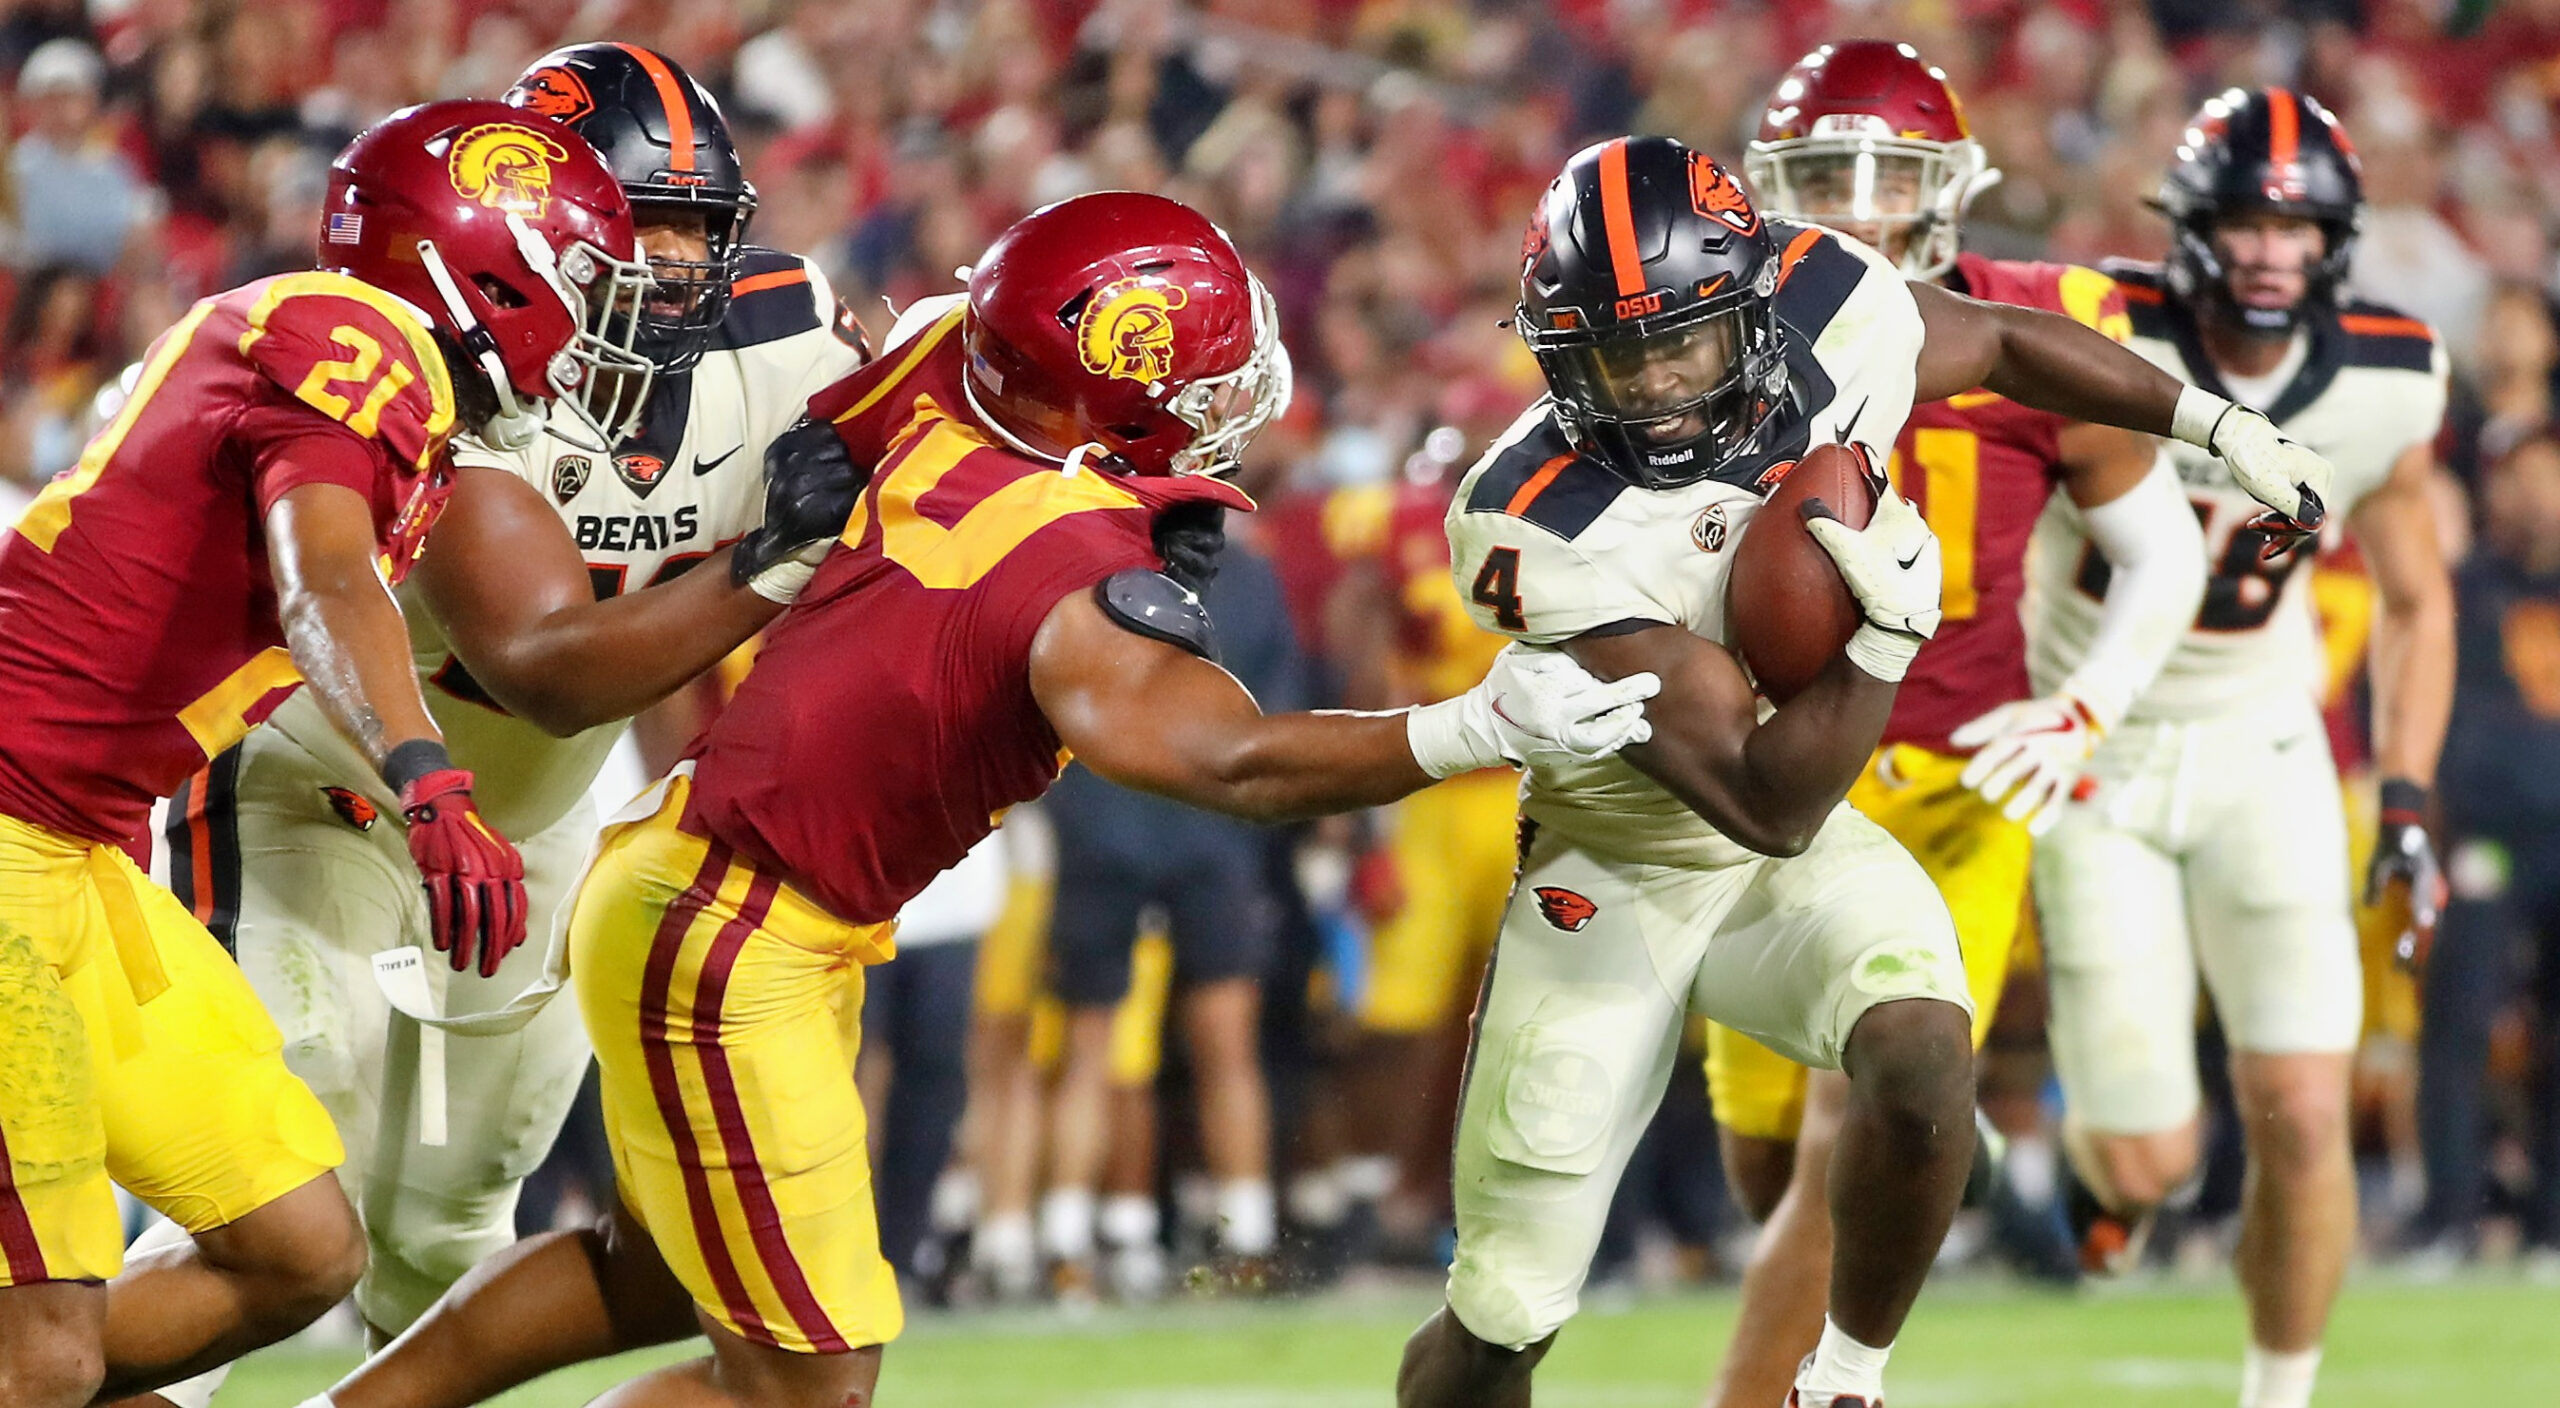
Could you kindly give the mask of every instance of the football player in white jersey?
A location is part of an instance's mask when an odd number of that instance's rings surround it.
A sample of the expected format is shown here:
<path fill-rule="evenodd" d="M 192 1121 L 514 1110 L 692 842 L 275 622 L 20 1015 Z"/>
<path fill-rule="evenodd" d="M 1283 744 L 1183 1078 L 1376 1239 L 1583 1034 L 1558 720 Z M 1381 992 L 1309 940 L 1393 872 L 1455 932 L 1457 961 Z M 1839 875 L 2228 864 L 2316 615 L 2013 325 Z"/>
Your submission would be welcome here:
<path fill-rule="evenodd" d="M 2191 1175 L 2198 1158 L 2194 1029 L 2199 971 L 2233 1050 L 2232 1078 L 2249 1159 L 2238 1266 L 2251 1326 L 2241 1402 L 2249 1408 L 2302 1408 L 2309 1400 L 2324 1325 L 2353 1245 L 2356 1214 L 2347 1126 L 2349 1068 L 2363 1013 L 2345 830 L 2316 697 L 2321 675 L 2303 551 L 2278 552 L 2247 525 L 2252 505 L 2212 458 L 2173 444 L 2171 457 L 2205 527 L 2211 578 L 2200 614 L 2148 693 L 2090 759 L 2094 790 L 2039 844 L 2032 867 L 2052 993 L 2051 1038 L 2067 1106 L 2066 1146 L 2099 1210 L 2082 1202 L 2084 1262 L 2122 1261 L 2140 1221 Z M 2361 204 L 2356 159 L 2336 121 L 2314 101 L 2282 88 L 2222 94 L 2196 114 L 2161 192 L 2176 238 L 2165 268 L 2117 268 L 2139 353 L 2195 386 L 2203 408 L 2228 395 L 2335 462 L 2334 494 L 2381 594 L 2372 640 L 2373 734 L 2385 810 L 2368 892 L 2406 885 L 2417 919 L 2432 923 L 2436 869 L 2421 818 L 2451 704 L 2452 594 L 2429 507 L 2430 447 L 2446 405 L 2446 356 L 2426 324 L 2341 294 Z M 2032 671 L 2041 690 L 2070 670 L 2089 640 L 2109 579 L 2059 500 L 2038 525 L 2029 608 Z"/>
<path fill-rule="evenodd" d="M 1604 764 L 1532 771 L 1524 788 L 1521 866 L 1478 1015 L 1455 1153 L 1458 1242 L 1444 1309 L 1409 1341 L 1397 1387 L 1402 1408 L 1527 1405 L 1532 1368 L 1572 1313 L 1618 1179 L 1665 1086 L 1688 1013 L 1701 1012 L 1806 1065 L 1847 1070 L 1853 1091 L 1830 1171 L 1835 1243 L 1829 1318 L 1791 1396 L 1803 1408 L 1875 1408 L 1885 1358 L 1951 1219 L 1972 1154 L 1970 1003 L 1949 912 L 1915 859 L 1842 800 L 1881 736 L 1900 678 L 1939 619 L 1939 547 L 1915 509 L 1886 487 L 1865 531 L 1816 515 L 1808 526 L 1838 564 L 1867 621 L 1809 689 L 1769 710 L 1724 642 L 1731 549 L 1766 493 L 1813 444 L 1842 443 L 1880 467 L 1912 404 L 1986 385 L 2024 404 L 2156 434 L 2170 430 L 2179 382 L 2073 319 L 1912 284 L 1865 245 L 1812 227 L 1764 221 L 1727 171 L 1667 138 L 1605 141 L 1576 155 L 1543 198 L 1524 243 L 1520 326 L 1551 388 L 1467 476 L 1447 517 L 1454 577 L 1478 624 L 1520 640 L 1557 644 L 1601 678 L 1658 672 L 1653 739 Z M 2233 411 L 2219 444 L 2278 510 L 2316 522 L 2328 466 L 2248 412 Z"/>
<path fill-rule="evenodd" d="M 524 850 L 532 943 L 544 945 L 598 828 L 587 793 L 629 718 L 714 665 L 778 613 L 796 563 L 749 583 L 739 560 L 773 548 L 766 521 L 768 447 L 786 474 L 796 446 L 840 444 L 830 430 L 789 437 L 810 393 L 863 364 L 859 331 L 813 263 L 742 243 L 755 201 L 718 108 L 674 62 L 635 46 L 595 42 L 553 52 L 528 70 L 507 99 L 565 122 L 598 149 L 630 197 L 655 281 L 636 345 L 657 369 L 633 429 L 609 449 L 588 443 L 565 417 L 527 426 L 519 444 L 456 440 L 457 486 L 435 546 L 401 591 L 419 674 L 456 766 L 475 774 L 480 808 Z M 288 1060 L 329 1106 L 350 1152 L 344 1172 L 367 1228 L 372 1259 L 355 1299 L 372 1333 L 395 1336 L 473 1263 L 513 1241 L 516 1192 L 555 1138 L 590 1058 L 573 1004 L 521 993 L 544 965 L 489 952 L 405 966 L 427 1015 L 457 1020 L 454 1030 L 393 1017 L 375 954 L 420 944 L 425 912 L 391 797 L 302 693 L 172 801 L 167 827 L 173 887 L 231 946 L 284 1033 Z M 183 1406 L 211 1397 L 200 1380 L 163 1393 Z M 849 492 L 819 533 L 839 530 Z"/>

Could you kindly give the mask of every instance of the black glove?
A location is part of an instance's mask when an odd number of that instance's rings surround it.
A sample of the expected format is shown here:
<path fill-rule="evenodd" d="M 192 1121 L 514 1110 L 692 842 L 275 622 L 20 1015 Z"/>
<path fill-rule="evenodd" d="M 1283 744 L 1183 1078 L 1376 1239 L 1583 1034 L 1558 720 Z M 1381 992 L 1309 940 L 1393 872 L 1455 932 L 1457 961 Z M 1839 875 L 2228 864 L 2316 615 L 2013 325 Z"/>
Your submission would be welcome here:
<path fill-rule="evenodd" d="M 730 566 L 732 582 L 788 605 L 806 585 L 827 548 L 839 537 L 872 472 L 869 466 L 856 466 L 832 423 L 803 419 L 776 437 L 764 453 L 765 501 L 763 524 L 745 535 L 735 546 Z"/>
<path fill-rule="evenodd" d="M 2432 940 L 2444 897 L 2445 881 L 2424 824 L 2426 793 L 2417 783 L 2389 778 L 2380 785 L 2381 808 L 2378 833 L 2365 884 L 2364 903 L 2369 907 L 2380 905 L 2395 884 L 2406 886 L 2407 924 L 2394 945 L 2401 964 L 2414 970 L 2422 964 Z"/>
<path fill-rule="evenodd" d="M 1196 500 L 1176 504 L 1160 512 L 1153 523 L 1153 545 L 1164 563 L 1164 573 L 1193 592 L 1203 591 L 1217 573 L 1217 559 L 1225 544 L 1223 527 L 1224 507 L 1215 503 Z"/>

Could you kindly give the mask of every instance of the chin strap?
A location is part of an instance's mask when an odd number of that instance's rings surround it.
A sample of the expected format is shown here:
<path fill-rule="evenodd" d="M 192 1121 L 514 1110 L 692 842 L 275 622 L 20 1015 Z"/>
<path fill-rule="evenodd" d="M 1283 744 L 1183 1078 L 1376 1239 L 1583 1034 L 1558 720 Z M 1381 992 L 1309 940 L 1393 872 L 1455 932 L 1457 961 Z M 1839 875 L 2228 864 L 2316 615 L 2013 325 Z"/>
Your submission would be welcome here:
<path fill-rule="evenodd" d="M 545 420 L 540 412 L 528 408 L 519 400 L 493 339 L 472 310 L 432 240 L 422 240 L 416 245 L 420 260 L 454 323 L 459 343 L 480 368 L 495 394 L 499 409 L 476 433 L 494 448 L 504 451 L 522 450 L 535 443 Z"/>

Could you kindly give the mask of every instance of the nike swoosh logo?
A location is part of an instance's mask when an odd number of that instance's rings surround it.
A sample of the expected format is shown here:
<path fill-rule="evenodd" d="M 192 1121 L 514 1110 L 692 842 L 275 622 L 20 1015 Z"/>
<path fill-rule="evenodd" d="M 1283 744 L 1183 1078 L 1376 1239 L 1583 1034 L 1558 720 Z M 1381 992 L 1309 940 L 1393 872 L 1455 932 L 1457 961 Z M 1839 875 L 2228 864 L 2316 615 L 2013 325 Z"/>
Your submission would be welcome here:
<path fill-rule="evenodd" d="M 736 454 L 743 446 L 733 446 L 730 450 L 717 457 L 706 459 L 697 456 L 692 472 L 697 477 L 706 474 Z"/>
<path fill-rule="evenodd" d="M 1907 571 L 1913 568 L 1925 551 L 1925 544 L 1921 547 L 1917 548 L 1907 557 L 1898 559 L 1898 564 L 1900 568 Z"/>
<path fill-rule="evenodd" d="M 1489 702 L 1490 711 L 1516 728 L 1523 727 L 1503 707 L 1502 699 L 1498 696 Z"/>

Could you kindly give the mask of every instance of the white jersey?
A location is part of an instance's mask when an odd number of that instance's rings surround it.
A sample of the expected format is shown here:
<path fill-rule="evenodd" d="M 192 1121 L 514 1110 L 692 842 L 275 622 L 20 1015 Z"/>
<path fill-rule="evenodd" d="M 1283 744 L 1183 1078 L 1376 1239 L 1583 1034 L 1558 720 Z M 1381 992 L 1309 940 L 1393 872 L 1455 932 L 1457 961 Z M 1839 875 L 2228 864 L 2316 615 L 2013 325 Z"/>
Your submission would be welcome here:
<path fill-rule="evenodd" d="M 1811 444 L 1856 443 L 1882 464 L 1910 411 L 1924 326 L 1900 272 L 1862 244 L 1823 231 L 1790 265 L 1774 296 L 1787 343 L 1788 391 L 1762 448 L 1698 483 L 1667 490 L 1641 490 L 1575 452 L 1543 401 L 1526 412 L 1466 476 L 1446 519 L 1454 580 L 1476 625 L 1522 641 L 1553 644 L 1622 621 L 1677 623 L 1704 639 L 1726 643 L 1725 596 L 1733 545 L 1768 492 Z M 1721 867 L 1753 856 L 1632 765 L 1615 757 L 1575 767 L 1532 771 L 1525 785 L 1523 815 L 1606 858 L 1655 864 Z M 1771 220 L 1773 239 L 1785 247 L 1808 229 Z"/>
<path fill-rule="evenodd" d="M 691 371 L 658 379 L 640 431 L 605 456 L 547 432 L 525 451 L 503 453 L 462 437 L 453 442 L 455 464 L 499 469 L 521 478 L 552 502 L 579 549 L 600 599 L 671 580 L 761 523 L 766 446 L 801 415 L 811 394 L 852 372 L 863 360 L 839 323 L 836 299 L 818 267 L 794 255 L 751 247 L 744 250 L 731 304 L 701 360 Z M 475 801 L 503 835 L 526 837 L 565 815 L 593 782 L 629 721 L 604 724 L 564 740 L 504 711 L 473 681 L 412 584 L 399 594 L 425 696 L 457 766 L 475 773 Z M 302 690 L 274 714 L 270 722 L 344 778 L 373 782 L 373 772 Z"/>
<path fill-rule="evenodd" d="M 2205 450 L 2172 441 L 2166 449 L 2204 528 L 2210 577 L 2198 618 L 2129 715 L 2132 720 L 2189 720 L 2216 715 L 2275 691 L 2317 693 L 2321 676 L 2319 645 L 2300 549 L 2270 563 L 2257 560 L 2261 537 L 2241 527 L 2264 508 L 2237 487 L 2223 462 Z M 2430 328 L 2380 305 L 2349 303 L 2339 310 L 2316 310 L 2301 333 L 2293 376 L 2257 406 L 2289 436 L 2330 459 L 2337 471 L 2328 505 L 2335 526 L 2386 482 L 2402 454 L 2437 434 L 2447 399 L 2447 356 Z M 2055 495 L 2031 538 L 2027 615 L 2030 672 L 2038 692 L 2051 691 L 2081 661 L 2098 628 L 2108 576 L 2106 560 L 2089 546 L 2083 518 L 2066 495 Z M 2126 294 L 2135 351 L 2185 382 L 2230 395 L 2202 346 L 2191 314 L 2165 291 L 2152 269 L 2110 267 Z"/>

